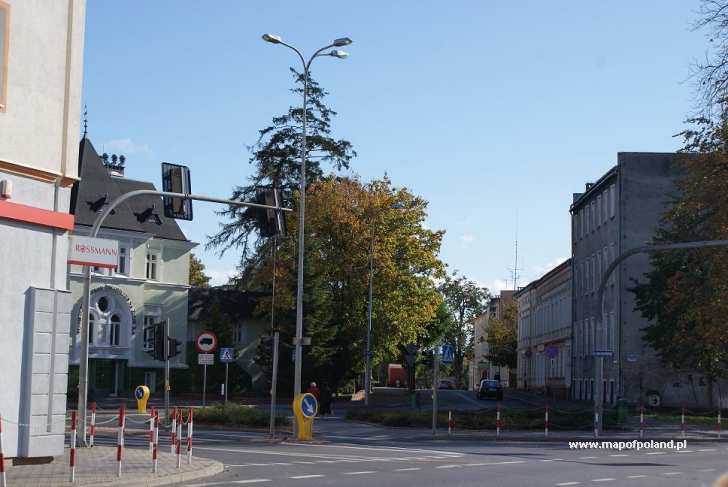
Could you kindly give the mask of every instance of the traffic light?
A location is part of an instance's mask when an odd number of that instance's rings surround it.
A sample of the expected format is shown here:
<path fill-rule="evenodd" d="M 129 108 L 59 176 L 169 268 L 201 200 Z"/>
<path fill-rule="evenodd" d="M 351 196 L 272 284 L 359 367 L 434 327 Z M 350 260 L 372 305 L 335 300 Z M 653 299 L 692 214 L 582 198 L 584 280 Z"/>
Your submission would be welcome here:
<path fill-rule="evenodd" d="M 176 339 L 169 337 L 168 338 L 169 347 L 168 345 L 169 355 L 170 359 L 180 354 L 181 352 L 181 347 L 182 343 Z"/>
<path fill-rule="evenodd" d="M 286 230 L 285 219 L 281 211 L 277 211 L 270 209 L 255 208 L 255 215 L 258 227 L 260 231 L 260 235 L 264 237 L 281 236 L 285 236 Z M 257 188 L 255 202 L 262 205 L 278 207 L 282 206 L 283 200 L 282 190 L 275 188 Z"/>
<path fill-rule="evenodd" d="M 153 342 L 151 352 L 151 354 L 154 360 L 164 361 L 164 338 L 165 340 L 164 331 L 164 323 L 156 323 L 152 325 L 153 329 Z"/>

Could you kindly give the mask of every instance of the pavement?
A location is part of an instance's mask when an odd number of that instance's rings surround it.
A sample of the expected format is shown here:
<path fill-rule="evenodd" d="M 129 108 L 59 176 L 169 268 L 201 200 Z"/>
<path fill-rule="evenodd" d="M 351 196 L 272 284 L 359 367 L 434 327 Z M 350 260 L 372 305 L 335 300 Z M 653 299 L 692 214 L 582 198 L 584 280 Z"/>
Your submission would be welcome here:
<path fill-rule="evenodd" d="M 75 485 L 145 486 L 178 485 L 182 483 L 207 477 L 224 472 L 224 467 L 222 463 L 212 458 L 194 458 L 189 466 L 184 455 L 179 469 L 177 469 L 177 458 L 169 452 L 158 452 L 158 470 L 156 474 L 152 472 L 151 454 L 147 448 L 125 448 L 122 466 L 122 476 L 117 478 L 116 448 L 111 446 L 98 446 L 77 449 L 77 457 Z M 35 486 L 39 487 L 67 485 L 70 483 L 69 451 L 67 448 L 63 457 L 56 458 L 53 462 L 45 464 L 10 466 L 7 470 L 7 487 L 22 486 Z"/>

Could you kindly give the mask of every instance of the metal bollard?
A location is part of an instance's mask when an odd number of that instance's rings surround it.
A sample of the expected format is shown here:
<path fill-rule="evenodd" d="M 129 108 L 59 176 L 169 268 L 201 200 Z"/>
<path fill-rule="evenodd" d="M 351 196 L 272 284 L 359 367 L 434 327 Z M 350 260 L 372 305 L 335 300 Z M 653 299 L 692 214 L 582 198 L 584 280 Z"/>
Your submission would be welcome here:
<path fill-rule="evenodd" d="M 549 430 L 549 407 L 547 404 L 545 408 L 545 413 L 544 430 L 545 438 L 548 438 Z"/>
<path fill-rule="evenodd" d="M 682 438 L 685 438 L 686 434 L 685 414 L 685 407 L 682 407 L 681 416 L 681 426 Z"/>
<path fill-rule="evenodd" d="M 182 428 L 182 424 L 183 420 L 181 410 L 181 408 L 178 412 L 177 429 L 178 427 L 177 433 L 176 444 L 177 464 L 177 468 L 180 469 L 181 467 L 181 450 Z"/>
<path fill-rule="evenodd" d="M 175 454 L 176 443 L 177 425 L 177 408 L 174 408 L 172 412 L 171 435 L 170 439 L 171 447 L 171 454 Z"/>
<path fill-rule="evenodd" d="M 599 438 L 599 431 L 598 427 L 599 423 L 599 415 L 598 411 L 595 410 L 594 415 L 594 434 L 595 438 Z"/>
<path fill-rule="evenodd" d="M 71 427 L 70 448 L 69 457 L 70 475 L 69 482 L 75 482 L 76 446 L 77 441 L 76 420 L 76 411 L 72 411 L 71 416 Z"/>
<path fill-rule="evenodd" d="M 91 407 L 91 417 L 89 429 L 89 447 L 93 447 L 94 445 L 95 432 L 96 422 L 96 402 L 92 402 Z"/>
<path fill-rule="evenodd" d="M 187 461 L 188 465 L 192 463 L 192 449 L 193 427 L 193 410 L 190 406 L 188 414 L 188 420 L 187 443 Z"/>
<path fill-rule="evenodd" d="M 158 466 L 158 452 L 159 430 L 159 416 L 158 411 L 155 411 L 155 414 L 153 422 L 154 426 L 154 433 L 152 454 L 153 466 L 152 472 L 157 474 Z"/>
<path fill-rule="evenodd" d="M 644 406 L 640 404 L 640 439 L 644 439 Z"/>
<path fill-rule="evenodd" d="M 150 453 L 153 449 L 154 443 L 154 427 L 155 409 L 151 408 L 150 414 L 149 425 L 149 449 Z"/>

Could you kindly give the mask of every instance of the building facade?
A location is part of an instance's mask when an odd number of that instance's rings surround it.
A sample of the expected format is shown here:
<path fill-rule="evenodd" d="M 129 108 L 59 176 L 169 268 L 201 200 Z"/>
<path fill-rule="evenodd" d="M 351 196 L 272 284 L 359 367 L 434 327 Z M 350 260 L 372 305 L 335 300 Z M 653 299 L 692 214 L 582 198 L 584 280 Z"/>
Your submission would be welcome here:
<path fill-rule="evenodd" d="M 3 267 L 0 277 L 0 303 L 4 312 L 0 328 L 3 338 L 0 345 L 0 413 L 3 419 L 4 453 L 6 457 L 37 457 L 60 455 L 63 451 L 68 363 L 68 319 L 72 304 L 67 285 L 68 234 L 73 228 L 73 217 L 69 212 L 71 186 L 78 178 L 77 167 L 85 14 L 85 0 L 62 0 L 47 2 L 20 0 L 0 0 L 0 242 L 0 257 Z"/>
<path fill-rule="evenodd" d="M 683 404 L 708 405 L 708 381 L 693 372 L 668 369 L 660 363 L 654 351 L 642 339 L 642 332 L 648 322 L 635 308 L 634 294 L 629 290 L 649 269 L 649 257 L 642 253 L 621 262 L 610 276 L 605 292 L 605 307 L 600 330 L 597 319 L 602 312 L 601 304 L 597 302 L 597 289 L 607 267 L 619 255 L 630 249 L 644 245 L 652 240 L 661 218 L 675 195 L 675 180 L 679 174 L 675 164 L 681 155 L 669 153 L 619 153 L 617 165 L 593 183 L 587 183 L 584 192 L 575 194 L 570 210 L 572 221 L 572 254 L 574 273 L 573 300 L 573 377 L 572 398 L 591 401 L 595 393 L 595 365 L 599 363 L 592 355 L 594 350 L 614 352 L 612 356 L 604 359 L 603 396 L 606 403 L 613 404 L 619 397 L 634 403 L 643 401 L 655 404 L 678 405 Z"/>
<path fill-rule="evenodd" d="M 119 260 L 117 269 L 93 269 L 92 277 L 89 324 L 89 396 L 96 397 L 108 395 L 128 397 L 136 385 L 146 384 L 152 392 L 163 391 L 164 377 L 164 362 L 154 360 L 148 352 L 153 344 L 152 325 L 170 318 L 170 336 L 181 343 L 181 353 L 170 360 L 172 368 L 186 368 L 185 347 L 187 336 L 187 325 L 190 251 L 197 245 L 187 239 L 175 221 L 164 216 L 162 198 L 153 196 L 139 196 L 127 200 L 115 208 L 103 223 L 98 236 L 119 241 Z M 97 216 L 118 196 L 135 190 L 155 188 L 152 184 L 124 177 L 124 159 L 98 155 L 89 139 L 81 140 L 79 168 L 81 180 L 72 187 L 71 210 L 75 217 L 74 235 L 88 235 Z M 72 294 L 71 333 L 71 365 L 79 364 L 81 306 L 83 290 L 83 267 L 69 264 L 68 287 Z"/>
<path fill-rule="evenodd" d="M 489 352 L 489 346 L 487 342 L 489 327 L 492 319 L 502 319 L 505 307 L 513 302 L 514 290 L 502 290 L 498 296 L 491 297 L 486 311 L 475 320 L 474 329 L 473 359 L 470 363 L 469 386 L 470 390 L 476 390 L 482 379 L 499 379 L 504 387 L 510 387 L 511 371 L 509 367 L 493 365 L 488 358 Z"/>
<path fill-rule="evenodd" d="M 541 391 L 552 397 L 569 398 L 571 383 L 571 363 L 572 271 L 571 259 L 568 259 L 537 280 L 530 283 L 515 294 L 514 298 L 518 304 L 518 347 L 517 388 Z"/>

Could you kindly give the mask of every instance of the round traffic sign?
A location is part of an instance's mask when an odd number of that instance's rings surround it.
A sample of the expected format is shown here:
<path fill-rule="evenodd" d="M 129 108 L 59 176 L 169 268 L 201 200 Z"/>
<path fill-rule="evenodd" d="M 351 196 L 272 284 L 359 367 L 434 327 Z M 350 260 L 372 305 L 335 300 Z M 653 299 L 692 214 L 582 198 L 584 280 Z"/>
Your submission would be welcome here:
<path fill-rule="evenodd" d="M 311 418 L 317 415 L 318 409 L 318 402 L 314 395 L 307 393 L 302 396 L 301 403 L 301 411 L 304 416 L 308 418 Z"/>
<path fill-rule="evenodd" d="M 144 387 L 142 386 L 138 386 L 135 390 L 134 394 L 137 400 L 142 400 L 144 396 L 145 392 Z"/>
<path fill-rule="evenodd" d="M 211 353 L 215 351 L 217 347 L 218 341 L 216 335 L 212 332 L 204 331 L 197 335 L 195 340 L 195 344 L 196 350 L 200 353 Z"/>

